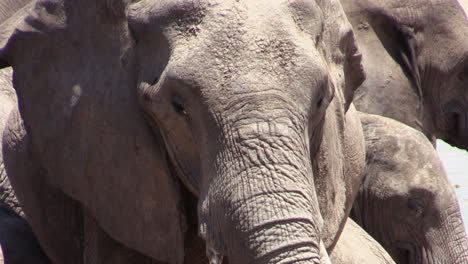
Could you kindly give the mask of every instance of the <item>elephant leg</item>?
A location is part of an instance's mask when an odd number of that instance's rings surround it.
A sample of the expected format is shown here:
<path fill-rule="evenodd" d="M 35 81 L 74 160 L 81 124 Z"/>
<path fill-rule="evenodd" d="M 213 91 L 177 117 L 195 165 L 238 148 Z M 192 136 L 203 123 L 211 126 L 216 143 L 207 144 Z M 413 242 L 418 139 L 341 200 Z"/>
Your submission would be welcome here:
<path fill-rule="evenodd" d="M 82 227 L 83 214 L 80 204 L 72 199 L 56 188 L 50 185 L 46 180 L 46 172 L 40 168 L 31 156 L 29 148 L 29 139 L 23 126 L 18 111 L 13 111 L 10 117 L 6 128 L 4 132 L 3 143 L 3 147 L 5 166 L 8 176 L 25 213 L 26 217 L 46 254 L 50 257 L 53 263 L 82 263 L 82 240 L 83 236 Z"/>

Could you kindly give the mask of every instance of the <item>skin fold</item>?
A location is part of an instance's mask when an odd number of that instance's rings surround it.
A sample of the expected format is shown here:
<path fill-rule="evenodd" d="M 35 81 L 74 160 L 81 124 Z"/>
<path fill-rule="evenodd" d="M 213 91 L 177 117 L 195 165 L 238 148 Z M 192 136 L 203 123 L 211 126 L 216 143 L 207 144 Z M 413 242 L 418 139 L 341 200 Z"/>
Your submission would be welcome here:
<path fill-rule="evenodd" d="M 365 156 L 361 123 L 351 102 L 354 91 L 364 80 L 360 57 L 351 28 L 338 1 L 136 1 L 130 4 L 124 1 L 56 1 L 43 0 L 35 3 L 28 11 L 15 14 L 10 22 L 0 28 L 0 66 L 12 65 L 19 109 L 10 115 L 4 138 L 5 163 L 8 174 L 32 226 L 47 254 L 57 263 L 128 263 L 138 258 L 145 259 L 138 262 L 191 263 L 206 252 L 214 264 L 226 259 L 231 263 L 326 263 L 330 261 L 327 252 L 333 248 L 344 226 L 363 175 Z M 206 249 L 194 246 L 200 243 L 199 233 L 206 243 Z"/>
<path fill-rule="evenodd" d="M 360 117 L 362 121 L 367 149 L 366 160 L 367 166 L 365 178 L 360 189 L 352 210 L 351 217 L 360 225 L 386 249 L 397 263 L 468 263 L 468 241 L 455 192 L 450 184 L 436 152 L 422 133 L 394 120 L 380 116 L 361 113 Z"/>
<path fill-rule="evenodd" d="M 462 149 L 468 149 L 468 82 L 468 20 L 457 0 L 416 0 L 412 1 L 364 0 L 343 0 L 342 3 L 356 33 L 356 37 L 363 54 L 363 65 L 368 78 L 357 91 L 354 101 L 358 110 L 369 113 L 389 117 L 402 122 L 424 133 L 429 140 L 435 145 L 436 138 L 440 138 L 452 145 Z"/>

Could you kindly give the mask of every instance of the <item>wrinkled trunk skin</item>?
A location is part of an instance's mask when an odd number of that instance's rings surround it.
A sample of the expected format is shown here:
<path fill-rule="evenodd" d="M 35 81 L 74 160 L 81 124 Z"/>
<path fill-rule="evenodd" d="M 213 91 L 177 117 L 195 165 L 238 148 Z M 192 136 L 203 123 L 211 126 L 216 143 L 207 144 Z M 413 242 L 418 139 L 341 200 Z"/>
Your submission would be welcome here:
<path fill-rule="evenodd" d="M 207 241 L 208 249 L 223 255 L 227 255 L 231 264 L 242 263 L 320 263 L 320 234 L 322 222 L 314 189 L 308 143 L 304 140 L 306 133 L 300 133 L 291 120 L 285 118 L 274 122 L 253 122 L 234 125 L 226 130 L 226 141 L 215 162 L 213 174 L 217 175 L 212 181 L 207 192 L 202 193 L 199 208 L 201 219 L 201 233 Z M 329 256 L 323 256 L 325 260 Z"/>
<path fill-rule="evenodd" d="M 430 231 L 428 238 L 428 244 L 432 246 L 423 249 L 422 255 L 423 263 L 429 263 L 427 264 L 438 263 L 463 264 L 468 262 L 468 239 L 465 232 L 463 220 L 462 220 L 458 204 L 454 204 L 448 208 L 441 216 L 442 221 L 442 228 L 435 231 Z"/>

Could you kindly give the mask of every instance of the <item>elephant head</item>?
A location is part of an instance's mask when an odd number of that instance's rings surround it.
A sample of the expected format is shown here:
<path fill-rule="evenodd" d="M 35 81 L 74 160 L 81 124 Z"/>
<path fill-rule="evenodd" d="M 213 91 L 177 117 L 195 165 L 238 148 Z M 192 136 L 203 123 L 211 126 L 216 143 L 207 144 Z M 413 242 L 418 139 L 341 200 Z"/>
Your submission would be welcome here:
<path fill-rule="evenodd" d="M 367 172 L 352 211 L 352 217 L 391 254 L 397 263 L 466 263 L 468 259 L 468 242 L 455 193 L 449 182 L 444 170 L 435 150 L 422 133 L 391 119 L 378 116 L 365 114 L 361 116 L 366 141 L 367 155 Z"/>
<path fill-rule="evenodd" d="M 18 97 L 21 116 L 31 144 L 31 155 L 39 164 L 48 181 L 84 206 L 110 236 L 126 245 L 158 260 L 181 264 L 184 256 L 185 217 L 182 190 L 186 189 L 198 198 L 198 215 L 200 234 L 206 240 L 209 255 L 215 260 L 219 254 L 228 256 L 230 263 L 319 263 L 323 221 L 317 200 L 312 161 L 319 149 L 325 123 L 334 132 L 336 144 L 345 144 L 338 136 L 344 132 L 344 117 L 354 90 L 363 81 L 363 72 L 351 29 L 338 1 L 218 1 L 150 0 L 136 1 L 127 7 L 124 1 L 72 1 L 42 0 L 19 23 L 3 29 L 10 38 L 0 41 L 0 65 L 13 65 L 15 87 Z M 15 132 L 6 136 L 13 142 Z M 345 186 L 340 177 L 335 184 Z"/>
<path fill-rule="evenodd" d="M 451 144 L 460 148 L 468 149 L 468 58 L 468 20 L 457 0 L 373 1 L 364 0 L 356 1 L 348 1 L 343 2 L 354 28 L 363 53 L 364 67 L 368 74 L 368 79 L 358 91 L 356 103 L 358 110 L 393 118 L 422 131 L 435 144 L 435 138 L 440 138 Z"/>

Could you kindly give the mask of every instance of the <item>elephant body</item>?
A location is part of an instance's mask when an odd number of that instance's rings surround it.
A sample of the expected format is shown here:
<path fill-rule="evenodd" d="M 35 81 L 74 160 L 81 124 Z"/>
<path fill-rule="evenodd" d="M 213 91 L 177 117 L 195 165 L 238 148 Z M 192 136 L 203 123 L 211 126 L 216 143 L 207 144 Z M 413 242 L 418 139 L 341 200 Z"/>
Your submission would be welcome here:
<path fill-rule="evenodd" d="M 41 0 L 15 14 L 13 21 L 0 29 L 0 66 L 12 65 L 19 108 L 11 117 L 3 139 L 6 169 L 31 224 L 47 254 L 57 263 L 125 263 L 140 257 L 148 263 L 154 260 L 167 263 L 191 263 L 205 250 L 211 263 L 220 263 L 225 255 L 230 263 L 327 263 L 329 259 L 326 249 L 332 251 L 344 226 L 363 175 L 365 155 L 361 124 L 351 101 L 355 90 L 364 77 L 352 30 L 338 1 L 155 1 L 64 1 Z"/>
<path fill-rule="evenodd" d="M 355 31 L 357 39 L 363 55 L 363 64 L 368 79 L 357 89 L 354 102 L 359 111 L 386 116 L 404 123 L 424 133 L 435 146 L 435 139 L 439 138 L 459 148 L 468 149 L 468 79 L 468 20 L 457 0 L 429 0 L 401 1 L 378 0 L 374 1 L 362 0 L 343 0 L 342 3 Z"/>
<path fill-rule="evenodd" d="M 450 184 L 435 150 L 422 133 L 397 121 L 380 116 L 361 113 L 361 117 L 366 141 L 366 174 L 350 216 L 360 225 L 386 249 L 397 263 L 468 263 L 468 241 L 455 192 Z"/>
<path fill-rule="evenodd" d="M 330 256 L 332 263 L 337 264 L 395 264 L 394 260 L 390 256 L 384 248 L 378 243 L 365 231 L 357 224 L 352 219 L 348 219 L 335 247 L 331 253 Z"/>

